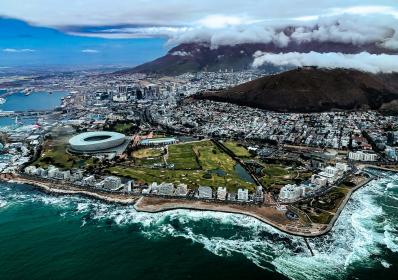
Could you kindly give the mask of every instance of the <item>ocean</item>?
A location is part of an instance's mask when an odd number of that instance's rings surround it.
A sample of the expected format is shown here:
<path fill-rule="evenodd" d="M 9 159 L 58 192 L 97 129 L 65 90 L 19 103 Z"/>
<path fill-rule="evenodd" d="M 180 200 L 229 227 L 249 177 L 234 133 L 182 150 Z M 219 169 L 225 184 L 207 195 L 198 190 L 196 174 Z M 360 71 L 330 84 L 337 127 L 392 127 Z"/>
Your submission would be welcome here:
<path fill-rule="evenodd" d="M 155 214 L 136 212 L 132 206 L 114 205 L 76 196 L 53 196 L 42 193 L 29 186 L 0 182 L 0 279 L 108 279 L 112 277 L 127 279 L 314 279 L 398 279 L 398 175 L 387 174 L 384 178 L 374 181 L 354 193 L 332 231 L 326 235 L 308 240 L 316 255 L 312 257 L 302 238 L 290 236 L 252 218 L 233 214 L 179 210 Z"/>
<path fill-rule="evenodd" d="M 6 103 L 0 105 L 0 110 L 7 111 L 16 111 L 39 110 L 48 110 L 53 109 L 61 105 L 61 98 L 67 96 L 69 93 L 62 91 L 58 91 L 51 94 L 44 92 L 33 92 L 27 96 L 21 92 L 13 94 L 10 96 L 6 97 Z"/>
<path fill-rule="evenodd" d="M 49 94 L 46 92 L 32 92 L 29 96 L 25 96 L 22 92 L 13 94 L 13 95 L 6 97 L 6 103 L 0 105 L 0 111 L 17 111 L 40 110 L 48 110 L 53 109 L 61 105 L 61 98 L 67 96 L 69 93 L 62 91 L 58 91 L 51 94 Z M 11 126 L 15 126 L 15 118 L 7 117 L 0 117 L 0 127 Z M 37 120 L 36 116 L 27 118 L 18 119 L 18 123 L 25 125 L 35 124 Z"/>

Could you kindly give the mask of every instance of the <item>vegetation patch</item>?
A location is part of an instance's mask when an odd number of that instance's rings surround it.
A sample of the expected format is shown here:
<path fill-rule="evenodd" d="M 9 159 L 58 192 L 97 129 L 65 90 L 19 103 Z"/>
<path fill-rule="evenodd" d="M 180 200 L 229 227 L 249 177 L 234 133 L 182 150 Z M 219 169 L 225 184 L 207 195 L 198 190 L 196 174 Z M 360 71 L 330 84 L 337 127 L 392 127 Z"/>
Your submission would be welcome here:
<path fill-rule="evenodd" d="M 131 131 L 134 127 L 135 126 L 131 123 L 119 123 L 115 125 L 114 128 L 115 131 L 121 133 L 127 133 Z"/>
<path fill-rule="evenodd" d="M 313 223 L 325 224 L 329 224 L 332 219 L 334 215 L 325 212 L 322 212 L 318 213 L 309 215 L 309 217 Z"/>
<path fill-rule="evenodd" d="M 158 157 L 162 156 L 163 152 L 163 149 L 147 148 L 145 149 L 141 149 L 133 152 L 132 155 L 135 158 L 141 159 L 144 158 L 149 158 Z"/>
<path fill-rule="evenodd" d="M 338 208 L 347 194 L 348 190 L 347 188 L 339 187 L 335 187 L 337 188 L 332 188 L 331 191 L 321 196 L 314 201 L 311 206 L 315 207 L 319 209 L 335 212 L 336 212 Z"/>
<path fill-rule="evenodd" d="M 189 143 L 185 143 L 187 144 L 179 144 L 169 145 L 168 148 L 168 155 L 167 160 L 168 164 L 174 164 L 174 168 L 177 169 L 189 169 L 193 170 L 200 169 L 200 165 L 199 165 L 196 153 L 195 153 L 193 147 L 194 149 L 195 144 Z"/>
<path fill-rule="evenodd" d="M 41 155 L 33 164 L 33 165 L 44 168 L 48 168 L 48 165 L 53 165 L 60 168 L 64 169 L 79 168 L 86 168 L 94 163 L 92 158 L 87 159 L 74 155 L 67 153 L 67 138 L 58 138 L 45 141 Z"/>
<path fill-rule="evenodd" d="M 214 188 L 221 186 L 226 186 L 229 191 L 235 191 L 241 187 L 247 188 L 250 190 L 255 190 L 255 184 L 246 181 L 239 177 L 234 168 L 237 163 L 232 158 L 221 150 L 211 141 L 201 141 L 197 142 L 171 145 L 168 146 L 168 153 L 167 164 L 175 164 L 174 169 L 156 168 L 149 168 L 134 166 L 131 167 L 118 165 L 108 168 L 108 172 L 112 174 L 131 178 L 147 184 L 154 182 L 184 183 L 191 187 L 197 187 L 203 185 L 210 186 Z M 219 172 L 214 172 L 222 170 L 222 174 Z"/>
<path fill-rule="evenodd" d="M 285 185 L 290 184 L 298 184 L 309 179 L 312 176 L 311 172 L 305 171 L 299 169 L 294 165 L 288 166 L 290 165 L 274 164 L 265 164 L 263 169 L 262 169 L 261 173 L 263 176 L 259 179 L 266 188 L 276 187 L 279 188 Z"/>
<path fill-rule="evenodd" d="M 244 158 L 251 157 L 251 155 L 249 151 L 242 145 L 234 141 L 225 141 L 227 142 L 223 142 L 223 145 L 235 154 L 235 156 Z"/>

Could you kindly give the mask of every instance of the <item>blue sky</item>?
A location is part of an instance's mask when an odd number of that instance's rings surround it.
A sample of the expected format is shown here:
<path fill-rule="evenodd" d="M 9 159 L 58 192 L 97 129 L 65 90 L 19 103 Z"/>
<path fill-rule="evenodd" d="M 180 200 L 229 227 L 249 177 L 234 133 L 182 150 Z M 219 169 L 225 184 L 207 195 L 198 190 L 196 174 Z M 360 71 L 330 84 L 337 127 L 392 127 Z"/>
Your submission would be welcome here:
<path fill-rule="evenodd" d="M 40 27 L 32 26 L 23 21 L 14 19 L 0 18 L 0 66 L 4 67 L 17 66 L 43 66 L 47 65 L 56 66 L 56 65 L 65 66 L 94 67 L 103 65 L 130 66 L 140 64 L 158 57 L 162 55 L 166 52 L 165 39 L 159 38 L 114 39 L 96 38 L 70 35 L 52 28 Z"/>

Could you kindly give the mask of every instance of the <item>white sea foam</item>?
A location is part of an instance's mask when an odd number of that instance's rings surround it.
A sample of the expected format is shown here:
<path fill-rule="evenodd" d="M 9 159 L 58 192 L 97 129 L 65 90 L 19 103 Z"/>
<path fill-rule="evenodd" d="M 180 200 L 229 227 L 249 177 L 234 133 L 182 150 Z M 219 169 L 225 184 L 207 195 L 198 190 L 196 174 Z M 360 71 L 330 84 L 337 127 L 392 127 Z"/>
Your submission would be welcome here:
<path fill-rule="evenodd" d="M 383 258 L 383 248 L 387 248 L 393 252 L 398 252 L 398 235 L 395 227 L 398 217 L 388 217 L 384 208 L 390 196 L 397 200 L 398 194 L 393 191 L 397 188 L 398 176 L 391 176 L 374 182 L 356 192 L 343 211 L 332 231 L 328 235 L 308 240 L 315 253 L 315 257 L 311 256 L 302 238 L 290 236 L 250 217 L 235 214 L 179 210 L 153 214 L 137 212 L 132 206 L 120 206 L 105 204 L 98 201 L 76 197 L 55 197 L 39 194 L 27 195 L 23 193 L 11 194 L 17 196 L 14 200 L 24 201 L 28 200 L 55 206 L 65 210 L 62 214 L 82 216 L 82 228 L 86 225 L 89 219 L 99 222 L 108 221 L 122 227 L 134 224 L 139 226 L 142 234 L 149 239 L 158 238 L 176 237 L 183 238 L 202 245 L 207 250 L 217 255 L 226 257 L 236 254 L 242 254 L 261 268 L 276 270 L 292 279 L 327 279 L 331 277 L 345 279 L 351 265 L 365 262 L 369 265 L 382 265 L 387 268 L 389 264 Z"/>
<path fill-rule="evenodd" d="M 392 222 L 386 220 L 380 223 L 378 220 L 384 216 L 383 208 L 378 205 L 376 199 L 385 184 L 385 180 L 373 183 L 369 186 L 355 193 L 340 217 L 331 233 L 323 237 L 312 239 L 311 244 L 317 251 L 315 257 L 296 255 L 289 254 L 275 259 L 273 262 L 278 271 L 294 279 L 327 279 L 329 276 L 345 278 L 347 272 L 347 268 L 354 263 L 366 262 L 371 265 L 373 261 L 372 255 L 382 255 L 381 245 L 386 245 L 392 252 L 398 244 L 396 234 L 395 235 L 389 230 Z M 383 223 L 387 223 L 383 228 Z M 393 179 L 397 179 L 396 175 Z"/>
<path fill-rule="evenodd" d="M 391 264 L 386 261 L 382 260 L 381 262 L 382 266 L 386 268 L 390 268 L 391 266 Z"/>
<path fill-rule="evenodd" d="M 398 236 L 397 234 L 398 230 L 393 228 L 393 227 L 392 223 L 389 223 L 384 226 L 384 243 L 387 247 L 389 249 L 393 252 L 397 253 L 398 251 Z"/>

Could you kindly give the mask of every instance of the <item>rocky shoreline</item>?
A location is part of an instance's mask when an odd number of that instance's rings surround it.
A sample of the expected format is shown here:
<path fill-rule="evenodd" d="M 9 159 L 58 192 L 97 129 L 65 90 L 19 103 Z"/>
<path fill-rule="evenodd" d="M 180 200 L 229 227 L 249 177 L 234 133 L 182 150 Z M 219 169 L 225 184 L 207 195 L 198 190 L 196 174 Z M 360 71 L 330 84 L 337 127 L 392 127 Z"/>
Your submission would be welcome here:
<path fill-rule="evenodd" d="M 209 211 L 238 214 L 252 217 L 277 229 L 288 234 L 303 237 L 317 237 L 326 234 L 331 230 L 351 196 L 354 192 L 369 183 L 371 179 L 365 181 L 355 187 L 347 194 L 333 218 L 329 224 L 319 224 L 313 223 L 309 226 L 304 227 L 295 221 L 289 220 L 286 216 L 286 210 L 279 209 L 275 206 L 262 206 L 247 204 L 238 204 L 224 203 L 215 201 L 193 200 L 189 200 L 174 198 L 167 198 L 148 196 L 139 196 L 114 193 L 110 193 L 94 190 L 84 190 L 73 185 L 58 183 L 55 187 L 52 182 L 46 182 L 23 177 L 17 175 L 10 178 L 0 178 L 0 180 L 11 183 L 24 184 L 30 185 L 46 193 L 53 195 L 73 195 L 82 196 L 103 201 L 107 203 L 113 203 L 125 205 L 134 205 L 135 210 L 141 212 L 155 213 L 181 209 L 197 211 Z"/>
<path fill-rule="evenodd" d="M 9 180 L 1 179 L 3 182 L 22 184 L 27 184 L 32 186 L 39 190 L 52 195 L 76 195 L 90 198 L 94 199 L 98 199 L 107 203 L 114 203 L 126 205 L 133 205 L 139 197 L 134 196 L 125 196 L 121 194 L 104 193 L 86 190 L 82 190 L 71 186 L 67 186 L 68 188 L 57 187 L 51 186 L 51 184 L 46 182 L 42 182 L 38 181 L 19 177 L 14 178 Z M 65 186 L 60 184 L 59 186 Z"/>
<path fill-rule="evenodd" d="M 286 210 L 279 210 L 274 206 L 262 206 L 238 204 L 224 204 L 207 201 L 195 200 L 185 201 L 187 200 L 172 199 L 149 197 L 140 197 L 134 205 L 134 207 L 137 211 L 144 212 L 155 213 L 181 209 L 197 211 L 208 211 L 237 214 L 248 216 L 254 218 L 275 228 L 281 231 L 291 235 L 306 237 L 314 237 L 327 233 L 319 230 L 327 225 L 314 224 L 309 228 L 305 228 L 305 233 L 294 223 L 293 223 L 285 217 Z"/>

